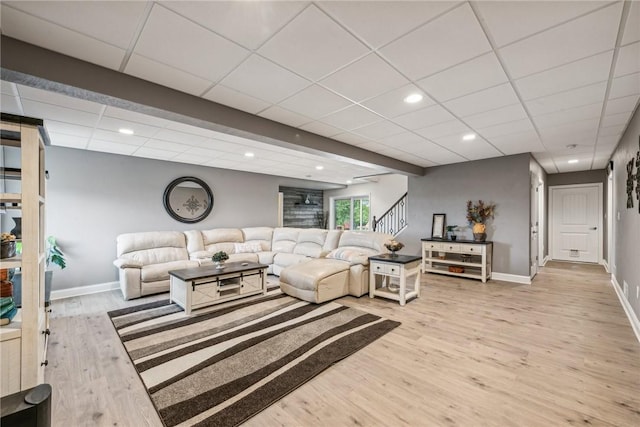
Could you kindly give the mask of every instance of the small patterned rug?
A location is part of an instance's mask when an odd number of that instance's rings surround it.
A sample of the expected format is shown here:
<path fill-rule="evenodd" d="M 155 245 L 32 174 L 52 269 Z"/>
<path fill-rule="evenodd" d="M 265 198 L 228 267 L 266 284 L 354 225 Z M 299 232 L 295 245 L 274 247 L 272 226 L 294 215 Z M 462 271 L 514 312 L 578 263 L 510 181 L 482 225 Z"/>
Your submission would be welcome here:
<path fill-rule="evenodd" d="M 236 426 L 266 408 L 332 365 L 369 344 L 398 326 L 399 322 L 392 321 L 332 302 L 317 305 L 308 303 L 283 294 L 279 289 L 272 289 L 266 294 L 211 306 L 186 316 L 181 308 L 165 300 L 114 311 L 108 313 L 120 338 L 151 398 L 165 426 Z"/>

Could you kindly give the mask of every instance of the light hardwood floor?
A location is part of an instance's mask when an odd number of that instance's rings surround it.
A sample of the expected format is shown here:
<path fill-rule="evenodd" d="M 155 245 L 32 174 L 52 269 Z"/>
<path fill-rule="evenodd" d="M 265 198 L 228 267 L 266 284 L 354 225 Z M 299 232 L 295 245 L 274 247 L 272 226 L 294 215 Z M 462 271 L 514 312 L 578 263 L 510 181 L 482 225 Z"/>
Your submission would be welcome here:
<path fill-rule="evenodd" d="M 529 286 L 493 281 L 484 285 L 477 281 L 429 274 L 422 276 L 422 296 L 402 308 L 391 300 L 345 297 L 338 302 L 402 322 L 402 326 L 327 370 L 247 422 L 247 426 L 554 426 L 571 425 L 640 426 L 640 346 L 603 268 L 598 266 L 549 262 Z M 162 425 L 105 312 L 113 309 L 168 297 L 164 295 L 127 302 L 116 291 L 54 301 L 46 380 L 53 385 L 53 426 L 160 426 Z"/>

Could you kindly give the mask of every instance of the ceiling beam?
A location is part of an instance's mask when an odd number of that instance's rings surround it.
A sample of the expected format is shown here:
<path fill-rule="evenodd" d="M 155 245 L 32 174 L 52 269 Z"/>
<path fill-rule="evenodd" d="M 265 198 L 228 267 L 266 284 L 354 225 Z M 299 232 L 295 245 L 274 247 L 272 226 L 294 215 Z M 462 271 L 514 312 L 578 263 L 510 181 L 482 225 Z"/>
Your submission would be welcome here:
<path fill-rule="evenodd" d="M 368 167 L 375 166 L 387 171 L 409 175 L 423 175 L 424 171 L 422 167 L 392 158 L 248 113 L 192 95 L 46 49 L 2 35 L 0 59 L 2 80 L 59 93 L 99 103 L 237 136 L 261 142 Z"/>

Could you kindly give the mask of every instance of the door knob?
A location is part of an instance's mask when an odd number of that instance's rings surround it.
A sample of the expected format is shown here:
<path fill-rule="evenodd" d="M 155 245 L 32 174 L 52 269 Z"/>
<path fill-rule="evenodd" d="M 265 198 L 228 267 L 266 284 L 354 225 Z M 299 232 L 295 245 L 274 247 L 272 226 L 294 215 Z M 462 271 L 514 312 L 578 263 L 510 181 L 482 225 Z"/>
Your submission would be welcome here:
<path fill-rule="evenodd" d="M 590 230 L 597 230 L 597 227 L 591 227 Z"/>

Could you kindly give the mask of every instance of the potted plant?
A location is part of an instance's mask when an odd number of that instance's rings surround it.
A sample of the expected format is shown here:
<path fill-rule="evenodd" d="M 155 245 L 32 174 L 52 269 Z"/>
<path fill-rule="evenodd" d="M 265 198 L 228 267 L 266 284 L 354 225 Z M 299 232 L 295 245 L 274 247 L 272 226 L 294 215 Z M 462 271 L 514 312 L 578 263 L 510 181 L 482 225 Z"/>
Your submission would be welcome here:
<path fill-rule="evenodd" d="M 229 257 L 227 253 L 223 251 L 220 251 L 215 253 L 212 257 L 212 261 L 216 263 L 216 269 L 220 269 L 224 268 L 224 262 L 229 259 Z"/>
<path fill-rule="evenodd" d="M 446 230 L 449 236 L 449 239 L 453 241 L 454 241 L 457 239 L 457 235 L 455 234 L 455 230 L 456 232 L 458 226 L 456 225 L 448 225 L 447 227 L 446 225 Z"/>
<path fill-rule="evenodd" d="M 16 236 L 10 233 L 3 232 L 1 235 L 1 247 L 0 258 L 13 258 L 16 254 Z"/>
<path fill-rule="evenodd" d="M 467 203 L 467 213 L 466 217 L 470 225 L 473 225 L 473 230 L 474 240 L 482 242 L 486 240 L 486 220 L 494 218 L 495 204 L 486 204 L 480 199 L 475 205 L 470 199 Z"/>

